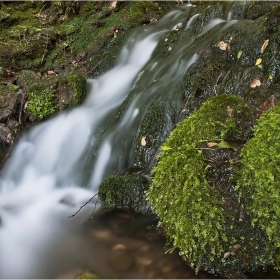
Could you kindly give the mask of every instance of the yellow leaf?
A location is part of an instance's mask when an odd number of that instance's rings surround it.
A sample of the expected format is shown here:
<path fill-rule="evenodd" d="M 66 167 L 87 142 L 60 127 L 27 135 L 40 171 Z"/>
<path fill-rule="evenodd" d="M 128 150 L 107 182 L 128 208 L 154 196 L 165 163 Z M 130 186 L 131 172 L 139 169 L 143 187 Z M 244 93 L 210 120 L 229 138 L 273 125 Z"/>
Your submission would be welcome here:
<path fill-rule="evenodd" d="M 262 46 L 261 51 L 262 54 L 268 45 L 269 41 L 269 40 L 268 38 L 267 41 L 266 39 Z"/>
<path fill-rule="evenodd" d="M 260 59 L 259 57 L 256 61 L 255 65 L 259 65 L 262 61 L 261 57 Z"/>
<path fill-rule="evenodd" d="M 167 146 L 161 146 L 161 149 L 165 151 L 168 150 L 173 149 Z"/>

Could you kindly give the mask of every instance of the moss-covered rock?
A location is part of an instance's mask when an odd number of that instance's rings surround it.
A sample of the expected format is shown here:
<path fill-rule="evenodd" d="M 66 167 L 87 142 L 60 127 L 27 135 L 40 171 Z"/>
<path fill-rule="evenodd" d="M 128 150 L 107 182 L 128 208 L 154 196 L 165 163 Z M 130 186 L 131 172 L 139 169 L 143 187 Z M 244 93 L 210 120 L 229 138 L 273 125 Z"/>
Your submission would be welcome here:
<path fill-rule="evenodd" d="M 157 164 L 152 173 L 153 177 L 153 182 L 148 191 L 148 198 L 154 210 L 158 215 L 172 246 L 171 250 L 179 248 L 180 254 L 196 271 L 203 269 L 229 278 L 244 277 L 244 273 L 271 264 L 271 259 L 263 247 L 266 237 L 263 231 L 258 227 L 253 231 L 249 219 L 243 223 L 243 207 L 238 200 L 238 193 L 234 188 L 235 184 L 234 177 L 240 150 L 244 142 L 250 137 L 254 121 L 254 117 L 249 108 L 239 97 L 225 94 L 210 99 L 195 113 L 177 125 L 164 145 Z"/>
<path fill-rule="evenodd" d="M 148 213 L 150 209 L 147 204 L 145 197 L 146 197 L 145 192 L 147 190 L 149 183 L 146 177 L 136 174 L 132 174 L 130 175 L 120 175 L 111 177 L 104 180 L 101 184 L 99 188 L 99 197 L 101 201 L 102 205 L 112 206 L 119 207 L 125 209 L 125 208 L 132 209 L 137 212 Z"/>
<path fill-rule="evenodd" d="M 30 71 L 24 71 L 17 79 L 18 83 L 26 93 L 27 106 L 26 110 L 27 116 L 31 121 L 43 119 L 50 116 L 55 113 L 81 104 L 86 96 L 86 80 L 83 76 L 72 74 L 64 76 L 57 76 L 41 77 Z M 30 112 L 33 115 L 29 115 Z"/>
<path fill-rule="evenodd" d="M 36 2 L 32 3 L 22 1 L 15 3 L 6 1 L 0 4 L 0 25 L 1 29 L 0 42 L 0 65 L 13 70 L 30 69 L 42 72 L 53 69 L 60 74 L 67 74 L 71 71 L 85 75 L 97 76 L 112 67 L 116 61 L 121 48 L 131 29 L 138 25 L 148 24 L 158 19 L 163 13 L 162 4 L 158 5 L 150 1 L 117 2 L 115 6 L 110 2 L 103 1 L 90 2 L 56 1 L 44 3 Z"/>
<path fill-rule="evenodd" d="M 239 173 L 238 186 L 240 190 L 240 198 L 245 207 L 245 211 L 251 218 L 252 226 L 259 227 L 264 230 L 268 238 L 264 244 L 266 251 L 270 253 L 270 257 L 274 266 L 279 269 L 280 267 L 280 243 L 279 234 L 280 226 L 279 202 L 280 198 L 279 194 L 280 174 L 279 164 L 280 150 L 279 131 L 280 123 L 279 119 L 280 113 L 280 105 L 278 104 L 275 108 L 268 111 L 262 115 L 254 131 L 254 137 L 247 142 L 242 151 L 241 167 Z"/>

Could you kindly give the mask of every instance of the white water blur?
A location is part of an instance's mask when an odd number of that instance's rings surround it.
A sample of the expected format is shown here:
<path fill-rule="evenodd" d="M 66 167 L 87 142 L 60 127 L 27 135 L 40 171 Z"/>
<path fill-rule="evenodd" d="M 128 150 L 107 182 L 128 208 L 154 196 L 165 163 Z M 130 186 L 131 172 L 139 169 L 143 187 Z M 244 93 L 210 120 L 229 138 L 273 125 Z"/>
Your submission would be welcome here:
<path fill-rule="evenodd" d="M 101 120 L 113 109 L 120 105 L 130 90 L 138 74 L 149 59 L 158 41 L 167 31 L 172 29 L 184 16 L 184 8 L 173 12 L 152 26 L 146 27 L 138 34 L 134 34 L 123 51 L 118 65 L 97 80 L 89 80 L 91 90 L 86 101 L 82 106 L 67 113 L 63 113 L 52 119 L 36 126 L 22 137 L 13 152 L 12 156 L 6 164 L 1 174 L 0 189 L 0 278 L 56 278 L 59 274 L 69 269 L 69 265 L 78 258 L 77 254 L 87 251 L 83 239 L 83 223 L 90 215 L 93 208 L 92 204 L 87 205 L 78 216 L 70 220 L 68 217 L 75 213 L 96 191 L 110 157 L 112 148 L 109 140 L 102 145 L 93 173 L 93 179 L 95 183 L 92 190 L 87 190 L 75 185 L 75 167 L 85 158 L 89 148 L 93 146 L 95 139 L 93 133 L 98 127 Z M 134 118 L 139 114 L 137 107 L 128 114 Z"/>

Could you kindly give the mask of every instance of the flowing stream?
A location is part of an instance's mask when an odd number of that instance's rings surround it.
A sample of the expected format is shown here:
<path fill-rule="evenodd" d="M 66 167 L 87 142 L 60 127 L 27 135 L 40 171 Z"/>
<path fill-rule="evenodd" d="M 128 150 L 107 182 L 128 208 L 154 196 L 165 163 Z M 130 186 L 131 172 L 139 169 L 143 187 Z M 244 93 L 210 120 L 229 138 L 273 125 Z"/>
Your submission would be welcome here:
<path fill-rule="evenodd" d="M 123 172 L 134 164 L 133 159 L 137 130 L 149 105 L 156 97 L 155 93 L 160 89 L 176 87 L 190 65 L 196 61 L 199 56 L 199 50 L 210 44 L 214 35 L 210 32 L 214 27 L 217 34 L 236 22 L 227 18 L 214 20 L 204 27 L 199 36 L 204 36 L 203 40 L 187 37 L 178 44 L 168 56 L 159 61 L 149 60 L 159 41 L 171 30 L 178 28 L 188 29 L 199 15 L 192 17 L 184 27 L 183 22 L 189 13 L 191 4 L 173 11 L 151 26 L 143 26 L 133 33 L 122 51 L 118 64 L 111 70 L 95 80 L 88 79 L 89 91 L 87 99 L 82 106 L 57 116 L 36 126 L 22 136 L 1 173 L 0 190 L 0 278 L 55 278 L 77 262 L 81 263 L 88 258 L 95 260 L 96 256 L 91 254 L 86 239 L 83 224 L 91 215 L 94 205 L 94 201 L 88 204 L 78 215 L 71 219 L 67 218 L 75 212 L 98 191 L 98 187 L 104 178 Z M 117 123 L 113 118 L 125 99 L 132 90 L 137 92 L 130 101 L 126 110 Z M 167 116 L 167 131 L 171 130 L 173 125 L 171 116 Z M 179 103 L 177 111 L 183 109 Z"/>

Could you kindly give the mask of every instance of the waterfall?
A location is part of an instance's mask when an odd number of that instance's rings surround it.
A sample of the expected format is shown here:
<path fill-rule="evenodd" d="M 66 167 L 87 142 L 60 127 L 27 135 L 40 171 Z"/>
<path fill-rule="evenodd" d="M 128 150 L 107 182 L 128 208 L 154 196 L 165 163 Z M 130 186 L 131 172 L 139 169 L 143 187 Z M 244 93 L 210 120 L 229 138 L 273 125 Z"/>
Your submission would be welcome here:
<path fill-rule="evenodd" d="M 59 271 L 77 259 L 77 252 L 86 251 L 86 245 L 83 239 L 83 222 L 91 215 L 93 204 L 88 204 L 78 216 L 71 220 L 67 217 L 74 213 L 98 191 L 98 186 L 104 178 L 124 170 L 131 164 L 135 144 L 132 139 L 136 134 L 137 126 L 143 118 L 140 113 L 143 107 L 149 105 L 158 87 L 164 88 L 178 83 L 188 69 L 199 57 L 197 50 L 200 42 L 194 42 L 194 38 L 187 38 L 175 48 L 169 57 L 162 59 L 161 63 L 149 60 L 159 41 L 168 32 L 180 27 L 191 9 L 189 4 L 187 7 L 181 7 L 173 11 L 151 26 L 143 26 L 133 33 L 122 51 L 118 64 L 112 69 L 97 79 L 89 79 L 89 94 L 83 105 L 66 113 L 62 113 L 55 117 L 38 125 L 23 135 L 13 151 L 12 157 L 7 162 L 1 174 L 0 189 L 0 278 L 56 278 Z M 117 125 L 107 121 L 118 111 L 120 106 L 142 77 L 146 77 L 145 89 L 141 87 Z M 201 36 L 220 23 L 227 24 L 220 27 L 220 31 L 235 22 L 218 19 L 202 29 Z M 202 44 L 209 44 L 212 36 L 206 36 Z M 105 130 L 100 141 L 101 127 L 105 122 Z M 187 30 L 197 16 L 196 14 L 185 28 Z M 171 120 L 167 125 L 170 132 L 173 124 Z M 55 265 L 59 262 L 60 269 Z M 129 151 L 125 150 L 130 145 Z"/>

